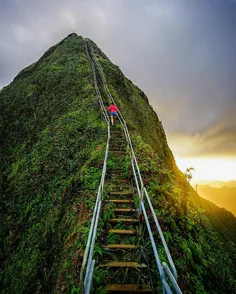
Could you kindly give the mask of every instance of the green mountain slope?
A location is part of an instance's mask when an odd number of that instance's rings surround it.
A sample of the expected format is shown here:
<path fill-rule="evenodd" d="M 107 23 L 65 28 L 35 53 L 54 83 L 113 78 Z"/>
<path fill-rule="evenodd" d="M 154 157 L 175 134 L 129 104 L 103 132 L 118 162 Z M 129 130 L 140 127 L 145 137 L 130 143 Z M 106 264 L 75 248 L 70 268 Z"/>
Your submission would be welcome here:
<path fill-rule="evenodd" d="M 1 236 L 0 240 L 1 272 L 1 293 L 80 293 L 79 273 L 89 227 L 89 223 L 100 179 L 107 127 L 103 123 L 97 98 L 95 94 L 91 69 L 86 57 L 83 38 L 72 34 L 52 47 L 35 63 L 20 72 L 11 84 L 0 91 L 0 133 L 1 143 L 0 182 Z M 236 218 L 226 211 L 201 198 L 193 191 L 177 168 L 172 154 L 168 146 L 162 125 L 144 93 L 121 73 L 118 69 L 94 43 L 94 52 L 103 68 L 109 88 L 128 125 L 142 174 L 175 262 L 179 273 L 179 283 L 184 293 L 234 293 L 236 271 L 233 258 L 235 254 Z M 185 215 L 182 205 L 183 192 L 188 191 L 188 214 Z M 107 99 L 100 81 L 99 85 L 105 104 Z M 156 270 L 151 257 L 150 265 L 156 277 Z M 127 158 L 127 170 L 129 165 Z"/>

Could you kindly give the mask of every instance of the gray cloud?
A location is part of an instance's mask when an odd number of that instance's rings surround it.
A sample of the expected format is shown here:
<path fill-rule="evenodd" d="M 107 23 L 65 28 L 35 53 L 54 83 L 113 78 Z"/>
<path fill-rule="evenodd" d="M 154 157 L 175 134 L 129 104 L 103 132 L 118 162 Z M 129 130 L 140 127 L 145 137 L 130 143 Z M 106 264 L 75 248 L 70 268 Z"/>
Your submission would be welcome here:
<path fill-rule="evenodd" d="M 23 0 L 1 0 L 0 8 L 0 86 L 9 83 L 17 73 L 24 67 L 38 59 L 48 47 L 59 41 L 71 32 L 75 32 L 79 35 L 87 36 L 95 41 L 114 63 L 118 64 L 124 73 L 148 95 L 150 101 L 163 123 L 168 135 L 169 141 L 176 155 L 203 154 L 214 154 L 219 156 L 223 153 L 235 156 L 235 129 L 234 118 L 236 107 L 236 5 L 235 1 L 209 0 L 157 0 L 140 1 L 136 0 L 121 0 L 117 1 L 103 0 L 73 0 L 65 1 L 61 0 L 41 1 Z M 181 138 L 186 142 L 185 146 L 176 147 L 176 142 L 180 142 Z M 190 145 L 196 143 L 198 147 Z"/>
<path fill-rule="evenodd" d="M 205 131 L 194 133 L 194 134 L 183 132 L 179 132 L 171 133 L 169 137 L 170 143 L 174 148 L 176 154 L 181 157 L 236 157 L 236 121 L 224 118 L 211 125 L 206 127 Z M 229 116 L 230 119 L 234 116 Z"/>

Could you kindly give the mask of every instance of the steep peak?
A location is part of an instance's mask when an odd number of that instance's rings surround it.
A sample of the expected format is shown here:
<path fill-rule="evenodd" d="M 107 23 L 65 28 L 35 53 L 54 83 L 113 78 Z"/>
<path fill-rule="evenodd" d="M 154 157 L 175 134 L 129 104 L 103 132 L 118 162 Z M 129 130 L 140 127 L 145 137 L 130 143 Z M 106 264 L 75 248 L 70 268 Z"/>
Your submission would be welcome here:
<path fill-rule="evenodd" d="M 56 59 L 59 55 L 63 55 L 66 57 L 65 58 L 69 56 L 78 54 L 78 51 L 81 46 L 85 46 L 83 44 L 83 37 L 79 36 L 75 33 L 71 33 L 66 37 L 59 42 L 49 48 L 39 59 L 39 60 L 20 71 L 18 75 L 13 79 L 15 80 L 24 77 L 29 74 L 36 70 L 45 62 L 49 62 L 49 59 L 51 59 L 54 53 Z"/>
<path fill-rule="evenodd" d="M 79 36 L 75 33 L 71 33 L 65 38 L 63 39 L 70 38 L 74 38 L 81 37 Z"/>

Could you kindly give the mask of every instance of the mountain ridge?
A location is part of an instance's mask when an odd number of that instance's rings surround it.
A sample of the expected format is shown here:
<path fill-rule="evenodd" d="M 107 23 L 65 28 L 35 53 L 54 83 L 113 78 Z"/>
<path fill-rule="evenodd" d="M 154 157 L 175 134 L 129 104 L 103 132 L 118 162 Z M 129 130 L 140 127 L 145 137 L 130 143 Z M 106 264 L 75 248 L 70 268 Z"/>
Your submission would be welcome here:
<path fill-rule="evenodd" d="M 236 187 L 236 181 L 234 180 L 227 181 L 211 180 L 194 180 L 194 178 L 191 182 L 192 186 L 201 185 L 207 185 L 217 188 L 219 188 L 223 186 L 232 187 Z"/>
<path fill-rule="evenodd" d="M 213 187 L 209 185 L 198 185 L 198 193 L 204 198 L 214 203 L 220 207 L 222 207 L 236 215 L 236 187 L 222 186 L 218 188 L 217 187 Z"/>

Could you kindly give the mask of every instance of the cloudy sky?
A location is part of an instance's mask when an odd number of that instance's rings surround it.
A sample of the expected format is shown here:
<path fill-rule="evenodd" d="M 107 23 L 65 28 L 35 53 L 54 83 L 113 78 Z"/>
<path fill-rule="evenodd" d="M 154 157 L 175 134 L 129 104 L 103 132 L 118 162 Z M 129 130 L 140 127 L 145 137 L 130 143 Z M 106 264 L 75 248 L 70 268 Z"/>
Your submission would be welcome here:
<path fill-rule="evenodd" d="M 236 178 L 236 22 L 236 0 L 99 0 L 49 0 L 0 0 L 0 88 L 9 83 L 20 70 L 39 58 L 47 48 L 59 41 L 72 32 L 91 38 L 125 74 L 147 94 L 151 103 L 162 121 L 167 134 L 169 143 L 180 165 L 184 163 L 178 160 L 190 158 L 197 159 L 225 160 L 230 164 L 220 169 L 231 169 L 231 178 Z M 205 161 L 201 166 L 211 163 Z"/>

